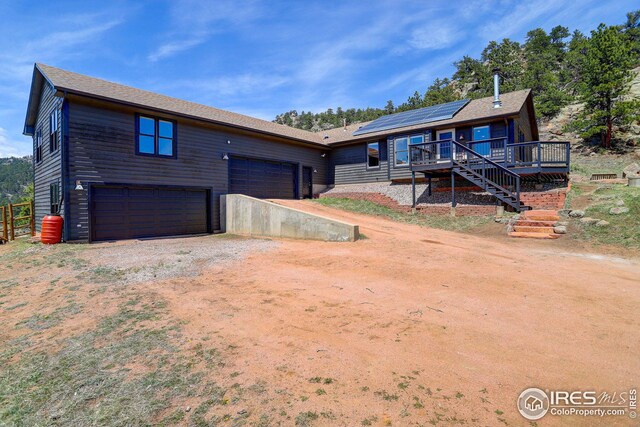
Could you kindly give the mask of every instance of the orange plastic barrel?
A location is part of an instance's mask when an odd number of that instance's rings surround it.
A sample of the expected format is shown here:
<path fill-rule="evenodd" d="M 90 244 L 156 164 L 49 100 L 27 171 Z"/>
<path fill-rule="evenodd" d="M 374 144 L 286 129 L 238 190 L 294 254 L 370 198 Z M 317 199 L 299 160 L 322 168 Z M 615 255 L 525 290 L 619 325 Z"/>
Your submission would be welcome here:
<path fill-rule="evenodd" d="M 47 215 L 42 219 L 41 240 L 42 244 L 55 244 L 60 243 L 62 238 L 63 218 L 59 215 Z"/>

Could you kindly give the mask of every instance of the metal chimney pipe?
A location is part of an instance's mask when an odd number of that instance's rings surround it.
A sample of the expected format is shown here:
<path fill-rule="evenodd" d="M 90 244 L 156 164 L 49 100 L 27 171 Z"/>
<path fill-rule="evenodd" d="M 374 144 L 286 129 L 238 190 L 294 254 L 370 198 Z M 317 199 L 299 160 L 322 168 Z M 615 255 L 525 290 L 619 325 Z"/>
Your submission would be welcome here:
<path fill-rule="evenodd" d="M 493 108 L 495 109 L 500 108 L 502 107 L 502 103 L 500 99 L 499 82 L 499 69 L 495 69 L 493 70 L 494 74 L 494 95 Z"/>

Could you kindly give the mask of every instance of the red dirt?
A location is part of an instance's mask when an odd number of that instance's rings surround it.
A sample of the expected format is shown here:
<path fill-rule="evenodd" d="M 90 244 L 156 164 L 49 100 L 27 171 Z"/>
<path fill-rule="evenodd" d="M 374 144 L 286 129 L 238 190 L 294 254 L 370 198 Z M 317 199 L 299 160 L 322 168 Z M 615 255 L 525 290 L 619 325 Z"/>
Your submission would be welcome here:
<path fill-rule="evenodd" d="M 638 385 L 640 328 L 636 309 L 640 306 L 640 261 L 570 252 L 553 241 L 517 241 L 504 238 L 479 237 L 436 230 L 340 211 L 310 202 L 287 201 L 281 203 L 360 225 L 367 239 L 352 243 L 285 241 L 273 251 L 253 255 L 232 265 L 210 269 L 199 277 L 175 279 L 141 286 L 166 298 L 173 316 L 186 322 L 183 329 L 188 337 L 214 336 L 211 342 L 233 346 L 234 360 L 224 371 L 242 373 L 234 379 L 245 387 L 262 380 L 268 390 L 264 397 L 248 403 L 250 411 L 268 413 L 276 419 L 283 408 L 291 418 L 279 420 L 290 426 L 298 413 L 309 411 L 331 412 L 336 418 L 320 417 L 313 425 L 360 425 L 365 418 L 377 417 L 373 425 L 420 425 L 439 418 L 444 424 L 489 425 L 528 425 L 516 410 L 516 398 L 525 387 L 620 392 Z M 600 425 L 603 419 L 545 416 L 537 425 Z M 606 418 L 607 425 L 628 425 L 629 418 Z M 332 384 L 308 382 L 312 377 L 333 378 Z M 327 394 L 316 395 L 316 389 L 323 389 Z"/>

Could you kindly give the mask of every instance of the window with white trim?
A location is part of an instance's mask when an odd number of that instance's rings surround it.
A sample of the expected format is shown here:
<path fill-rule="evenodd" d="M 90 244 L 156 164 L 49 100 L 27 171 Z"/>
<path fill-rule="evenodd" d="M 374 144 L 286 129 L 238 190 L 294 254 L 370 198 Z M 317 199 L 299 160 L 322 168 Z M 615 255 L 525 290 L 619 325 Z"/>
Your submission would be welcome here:
<path fill-rule="evenodd" d="M 50 144 L 49 142 L 50 153 L 57 151 L 59 147 L 59 130 L 58 111 L 54 110 L 50 115 L 49 121 L 50 127 Z"/>
<path fill-rule="evenodd" d="M 367 144 L 367 169 L 378 169 L 380 166 L 380 146 L 379 142 L 373 142 Z"/>
<path fill-rule="evenodd" d="M 407 166 L 409 163 L 409 154 L 411 145 L 421 144 L 425 142 L 425 137 L 422 133 L 418 135 L 412 135 L 408 137 L 395 138 L 394 150 L 395 166 Z"/>
<path fill-rule="evenodd" d="M 50 213 L 54 214 L 58 214 L 60 210 L 60 187 L 59 182 L 55 182 L 50 184 Z"/>
<path fill-rule="evenodd" d="M 35 162 L 38 163 L 42 161 L 42 130 L 38 129 L 35 136 Z"/>

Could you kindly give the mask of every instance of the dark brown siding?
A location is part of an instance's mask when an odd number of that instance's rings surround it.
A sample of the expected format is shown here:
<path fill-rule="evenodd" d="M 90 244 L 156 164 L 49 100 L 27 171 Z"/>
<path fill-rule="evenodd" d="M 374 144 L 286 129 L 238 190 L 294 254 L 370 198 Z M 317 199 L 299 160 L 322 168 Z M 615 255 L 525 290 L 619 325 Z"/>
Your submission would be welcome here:
<path fill-rule="evenodd" d="M 50 213 L 50 185 L 56 181 L 60 186 L 60 194 L 62 194 L 61 171 L 61 148 L 50 154 L 50 146 L 51 140 L 50 136 L 49 117 L 51 112 L 56 108 L 60 125 L 60 129 L 62 129 L 62 122 L 61 111 L 62 99 L 54 96 L 54 92 L 46 82 L 43 86 L 33 139 L 34 179 L 36 231 L 41 232 L 41 221 L 44 216 Z M 39 130 L 42 134 L 42 162 L 35 163 L 36 135 Z M 58 147 L 61 147 L 61 130 L 58 133 Z"/>
<path fill-rule="evenodd" d="M 314 185 L 327 185 L 327 161 L 321 156 L 323 149 L 255 136 L 221 128 L 215 128 L 207 124 L 163 116 L 177 121 L 177 159 L 135 156 L 135 112 L 154 115 L 154 113 L 105 103 L 86 102 L 82 99 L 72 99 L 69 106 L 69 182 L 82 181 L 85 188 L 80 191 L 70 190 L 70 240 L 89 240 L 89 216 L 87 200 L 88 194 L 86 183 L 148 184 L 206 188 L 211 190 L 212 200 L 212 230 L 220 229 L 219 218 L 219 196 L 228 192 L 228 160 L 222 160 L 223 154 L 243 156 L 284 161 L 315 168 Z M 301 183 L 301 171 L 298 179 Z"/>
<path fill-rule="evenodd" d="M 388 166 L 389 152 L 386 140 L 379 140 L 381 155 L 380 167 L 376 169 L 367 169 L 367 156 L 366 149 L 367 143 L 360 143 L 343 147 L 339 147 L 334 149 L 331 154 L 331 170 L 334 174 L 334 181 L 335 185 L 384 181 L 388 181 Z"/>
<path fill-rule="evenodd" d="M 527 104 L 521 110 L 519 117 L 515 121 L 515 141 L 518 142 L 518 129 L 524 134 L 525 141 L 532 141 L 533 139 L 530 119 L 529 118 L 529 108 Z"/>

